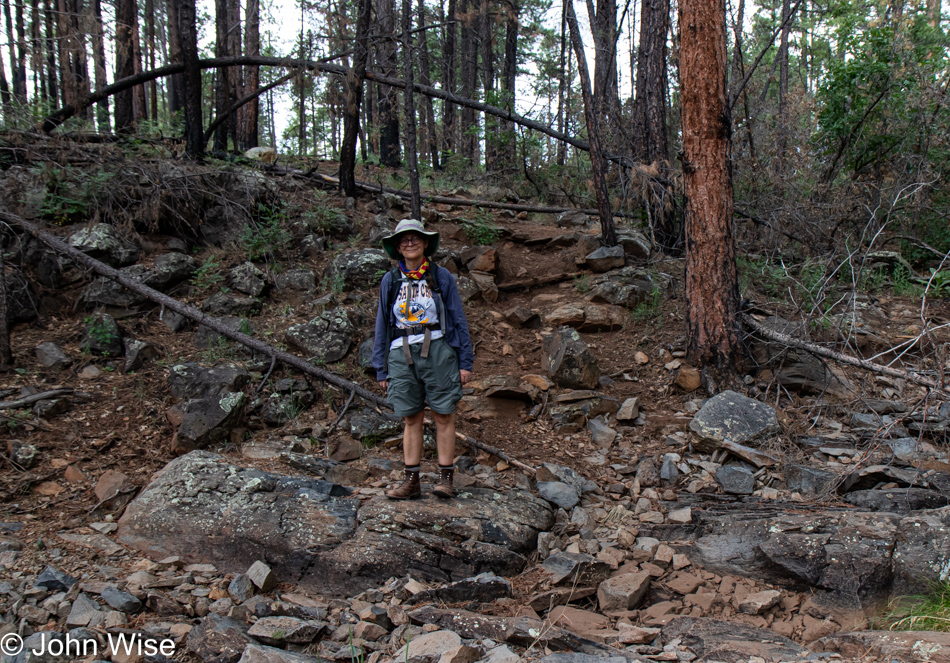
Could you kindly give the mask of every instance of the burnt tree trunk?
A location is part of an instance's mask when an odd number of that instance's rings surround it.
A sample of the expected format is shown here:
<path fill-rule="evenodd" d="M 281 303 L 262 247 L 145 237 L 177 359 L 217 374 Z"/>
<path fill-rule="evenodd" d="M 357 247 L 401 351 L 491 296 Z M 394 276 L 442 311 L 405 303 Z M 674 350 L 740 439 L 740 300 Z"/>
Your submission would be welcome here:
<path fill-rule="evenodd" d="M 474 0 L 462 0 L 458 19 L 461 25 L 460 34 L 460 57 L 461 63 L 460 72 L 461 80 L 460 91 L 462 97 L 473 98 L 476 88 L 477 66 L 477 51 L 475 23 L 476 17 L 476 10 L 473 4 Z M 464 106 L 460 114 L 460 153 L 471 164 L 474 160 L 477 135 L 477 129 L 475 125 L 475 110 Z"/>
<path fill-rule="evenodd" d="M 26 84 L 26 33 L 24 15 L 24 0 L 19 0 L 16 4 L 16 10 L 15 14 L 17 37 L 17 58 L 12 72 L 14 87 L 15 90 L 19 89 L 19 94 L 21 101 L 25 103 L 27 99 Z"/>
<path fill-rule="evenodd" d="M 227 124 L 228 128 L 228 134 L 235 149 L 239 149 L 238 136 L 238 113 L 232 112 L 236 102 L 243 96 L 241 92 L 244 84 L 244 77 L 243 66 L 227 68 L 228 100 L 228 109 L 230 113 Z M 227 47 L 229 56 L 242 56 L 242 34 L 240 18 L 240 0 L 227 0 Z"/>
<path fill-rule="evenodd" d="M 44 18 L 46 58 L 48 97 L 53 107 L 59 105 L 59 95 L 60 91 L 57 82 L 56 51 L 56 38 L 54 24 L 54 12 L 52 0 L 44 0 Z M 9 104 L 9 99 L 4 99 L 4 105 L 6 108 Z"/>
<path fill-rule="evenodd" d="M 6 27 L 7 43 L 11 65 L 12 79 L 12 90 L 14 99 L 21 104 L 25 101 L 25 87 L 21 90 L 18 83 L 16 49 L 15 50 L 16 41 L 14 35 L 12 14 L 11 13 L 10 0 L 3 0 L 3 10 L 6 23 Z"/>
<path fill-rule="evenodd" d="M 686 284 L 689 362 L 703 370 L 707 391 L 714 392 L 721 383 L 731 381 L 742 354 L 739 332 L 739 296 L 733 233 L 733 195 L 731 165 L 731 123 L 726 86 L 727 62 L 725 0 L 680 0 L 679 23 L 681 27 L 680 68 L 682 95 L 683 165 L 686 200 L 685 223 L 686 247 Z"/>
<path fill-rule="evenodd" d="M 116 67 L 115 79 L 119 80 L 134 75 L 133 18 L 136 6 L 134 0 L 117 0 L 116 5 L 115 49 Z M 122 133 L 132 132 L 135 118 L 134 111 L 134 87 L 115 94 L 115 108 L 114 112 L 116 132 Z"/>
<path fill-rule="evenodd" d="M 479 42 L 481 53 L 481 61 L 480 65 L 483 94 L 482 98 L 488 103 L 496 104 L 494 97 L 495 79 L 494 70 L 493 35 L 493 23 L 490 8 L 490 0 L 480 0 L 479 13 Z M 483 118 L 484 126 L 485 148 L 484 162 L 486 173 L 494 172 L 497 167 L 498 138 L 497 134 L 498 124 L 495 117 L 485 114 Z"/>
<path fill-rule="evenodd" d="M 565 133 L 565 118 L 566 92 L 568 77 L 566 69 L 569 65 L 569 53 L 567 47 L 567 1 L 562 3 L 562 11 L 559 47 L 559 67 L 557 121 L 557 132 Z M 556 163 L 559 167 L 564 165 L 566 157 L 566 144 L 560 140 L 557 144 L 556 157 Z"/>
<path fill-rule="evenodd" d="M 347 71 L 343 84 L 344 104 L 344 129 L 340 152 L 340 165 L 339 169 L 340 189 L 345 196 L 352 197 L 356 195 L 355 173 L 356 147 L 360 124 L 360 111 L 364 88 L 363 84 L 369 49 L 368 42 L 372 0 L 360 0 L 359 13 L 357 19 L 356 34 L 353 46 L 354 50 L 352 67 Z"/>
<path fill-rule="evenodd" d="M 226 57 L 230 55 L 228 51 L 228 0 L 215 0 L 215 44 L 214 49 L 215 57 Z M 228 80 L 229 76 L 227 70 L 217 70 L 215 74 L 214 97 L 214 114 L 219 117 L 223 116 L 229 112 L 229 87 Z M 217 151 L 227 151 L 228 127 L 226 123 L 219 126 L 215 131 L 212 150 Z"/>
<path fill-rule="evenodd" d="M 179 0 L 166 0 L 168 43 L 168 59 L 170 63 L 183 62 L 183 56 L 181 47 L 180 22 L 178 14 L 179 6 Z M 184 110 L 184 74 L 175 74 L 170 77 L 168 88 L 168 110 L 170 119 L 174 119 L 176 115 Z"/>
<path fill-rule="evenodd" d="M 417 18 L 419 37 L 419 57 L 420 83 L 431 87 L 430 61 L 428 47 L 428 38 L 425 26 L 426 14 L 424 0 L 418 0 Z M 439 151 L 433 103 L 431 97 L 425 96 L 423 103 L 423 111 L 425 119 L 426 143 L 426 150 L 428 154 L 433 168 L 437 170 L 440 168 Z"/>
<path fill-rule="evenodd" d="M 519 29 L 519 6 L 516 0 L 509 0 L 506 4 L 506 24 L 505 53 L 503 73 L 501 107 L 513 111 L 515 106 L 516 90 L 517 58 L 517 44 Z M 499 143 L 499 159 L 507 169 L 513 167 L 516 152 L 515 148 L 516 136 L 513 122 L 503 119 L 500 126 Z"/>
<path fill-rule="evenodd" d="M 132 15 L 133 69 L 135 74 L 139 74 L 143 72 L 142 65 L 143 61 L 141 47 L 141 33 L 138 14 L 138 4 L 136 0 Z M 144 85 L 138 85 L 133 90 L 133 114 L 136 125 L 142 120 L 147 119 L 148 114 L 146 90 Z"/>
<path fill-rule="evenodd" d="M 379 117 L 380 145 L 380 162 L 383 166 L 397 167 L 401 164 L 398 96 L 395 90 L 389 87 L 377 86 L 378 99 L 377 110 Z M 376 61 L 380 71 L 387 76 L 395 76 L 397 69 L 397 42 L 395 36 L 394 0 L 377 0 L 377 20 L 379 43 L 376 52 Z"/>
<path fill-rule="evenodd" d="M 414 81 L 412 45 L 411 40 L 411 0 L 402 0 L 402 41 L 404 76 L 406 83 L 404 91 L 405 122 L 406 134 L 406 159 L 410 177 L 411 207 L 411 217 L 415 219 L 421 219 L 421 198 L 418 169 L 418 161 L 416 147 L 416 117 L 413 85 Z"/>
<path fill-rule="evenodd" d="M 456 52 L 457 38 L 457 0 L 449 0 L 448 13 L 445 19 L 445 34 L 442 65 L 443 71 L 442 87 L 451 94 L 455 94 L 457 89 L 456 83 L 457 56 Z M 442 153 L 441 164 L 444 166 L 449 156 L 457 150 L 457 109 L 455 105 L 446 101 L 443 105 L 442 126 L 443 133 L 442 142 Z"/>
<path fill-rule="evenodd" d="M 634 158 L 643 163 L 654 164 L 660 169 L 666 170 L 668 156 L 667 125 L 666 119 L 667 100 L 667 51 L 666 44 L 670 20 L 670 0 L 642 0 L 640 39 L 637 61 L 636 95 L 634 107 Z M 642 203 L 650 206 L 650 215 L 656 240 L 666 252 L 673 253 L 682 242 L 672 212 L 666 201 L 666 196 L 672 196 L 672 191 L 666 191 L 660 201 L 651 196 Z"/>
<path fill-rule="evenodd" d="M 259 123 L 260 111 L 259 101 L 256 97 L 242 108 L 239 117 L 238 141 L 240 149 L 245 150 L 258 146 Z M 260 0 L 247 0 L 245 8 L 245 54 L 252 57 L 260 55 Z M 256 93 L 260 84 L 260 67 L 253 65 L 247 65 L 244 72 L 243 96 L 247 96 Z"/>
<path fill-rule="evenodd" d="M 567 21 L 575 56 L 577 60 L 587 124 L 592 176 L 594 183 L 597 206 L 600 217 L 603 243 L 607 246 L 616 246 L 617 240 L 606 181 L 605 162 L 602 152 L 599 136 L 601 109 L 601 100 L 591 93 L 591 84 L 584 47 L 573 6 L 572 0 L 567 0 Z"/>
<path fill-rule="evenodd" d="M 104 32 L 101 8 L 101 0 L 92 0 L 93 22 L 94 20 L 93 32 L 91 36 L 93 51 L 95 80 L 96 88 L 100 89 L 107 84 L 106 62 L 104 44 Z M 100 133 L 109 133 L 111 130 L 110 126 L 109 107 L 108 99 L 104 99 L 97 103 L 96 114 L 97 125 Z"/>
<path fill-rule="evenodd" d="M 145 0 L 146 35 L 145 44 L 146 48 L 145 57 L 145 66 L 150 70 L 155 68 L 156 64 L 155 13 L 155 0 Z M 157 82 L 152 80 L 147 87 L 148 91 L 148 95 L 149 117 L 153 123 L 158 123 L 158 105 Z"/>
<path fill-rule="evenodd" d="M 783 23 L 781 32 L 779 54 L 779 68 L 780 74 L 777 141 L 776 156 L 776 173 L 784 174 L 784 163 L 787 149 L 788 119 L 788 75 L 789 53 L 789 37 L 791 22 L 788 18 L 790 10 L 790 0 L 782 0 L 782 19 Z"/>
<path fill-rule="evenodd" d="M 195 0 L 172 0 L 175 4 L 178 21 L 178 31 L 184 68 L 183 77 L 183 85 L 186 149 L 186 153 L 193 158 L 200 158 L 204 152 L 204 142 L 202 128 L 201 85 L 201 72 L 198 54 Z"/>

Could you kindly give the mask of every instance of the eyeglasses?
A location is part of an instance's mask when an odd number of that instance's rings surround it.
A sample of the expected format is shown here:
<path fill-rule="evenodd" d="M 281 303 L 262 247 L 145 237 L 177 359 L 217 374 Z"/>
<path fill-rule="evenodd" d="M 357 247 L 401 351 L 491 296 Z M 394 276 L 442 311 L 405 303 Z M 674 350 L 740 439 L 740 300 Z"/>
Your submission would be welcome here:
<path fill-rule="evenodd" d="M 424 239 L 420 236 L 413 235 L 411 236 L 405 236 L 399 239 L 399 246 L 407 246 L 415 244 L 421 244 Z"/>

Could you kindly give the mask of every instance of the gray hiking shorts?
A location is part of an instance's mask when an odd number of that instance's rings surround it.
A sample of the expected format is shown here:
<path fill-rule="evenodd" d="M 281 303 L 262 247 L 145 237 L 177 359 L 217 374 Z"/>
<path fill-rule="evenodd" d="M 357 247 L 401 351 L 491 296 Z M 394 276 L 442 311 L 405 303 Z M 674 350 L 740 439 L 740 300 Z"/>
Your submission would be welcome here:
<path fill-rule="evenodd" d="M 422 411 L 427 403 L 432 412 L 440 414 L 452 414 L 463 395 L 456 351 L 443 337 L 431 341 L 428 357 L 421 357 L 422 343 L 412 344 L 410 348 L 413 364 L 407 365 L 403 347 L 389 350 L 388 367 L 388 384 L 387 400 L 392 405 L 397 416 L 406 417 Z"/>

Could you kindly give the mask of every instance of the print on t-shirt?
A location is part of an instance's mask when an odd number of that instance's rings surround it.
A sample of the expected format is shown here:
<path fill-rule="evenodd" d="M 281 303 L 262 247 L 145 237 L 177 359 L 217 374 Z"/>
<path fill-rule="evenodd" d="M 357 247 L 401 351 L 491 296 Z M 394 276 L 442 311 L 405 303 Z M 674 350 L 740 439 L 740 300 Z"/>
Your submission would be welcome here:
<path fill-rule="evenodd" d="M 403 280 L 393 306 L 393 311 L 397 328 L 404 328 L 438 323 L 438 309 L 427 280 Z M 408 337 L 410 345 L 423 342 L 424 334 L 413 334 Z M 402 347 L 403 336 L 397 336 L 391 343 L 390 348 Z M 434 340 L 441 337 L 441 329 L 431 329 L 430 338 Z"/>

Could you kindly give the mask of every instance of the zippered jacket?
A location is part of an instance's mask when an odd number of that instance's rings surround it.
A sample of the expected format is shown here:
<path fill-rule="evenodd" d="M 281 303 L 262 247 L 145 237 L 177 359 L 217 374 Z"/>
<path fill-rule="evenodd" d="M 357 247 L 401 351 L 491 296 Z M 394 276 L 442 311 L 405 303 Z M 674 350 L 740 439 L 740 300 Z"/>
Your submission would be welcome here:
<path fill-rule="evenodd" d="M 455 349 L 458 356 L 459 369 L 472 371 L 474 356 L 467 321 L 454 277 L 448 269 L 437 265 L 436 274 L 441 295 L 437 297 L 439 320 L 444 322 L 444 337 L 451 347 Z M 390 344 L 394 337 L 395 319 L 392 311 L 393 301 L 387 302 L 391 288 L 393 273 L 391 269 L 382 277 L 375 328 L 375 336 L 372 360 L 373 366 L 377 373 L 377 382 L 388 379 L 388 357 Z"/>

